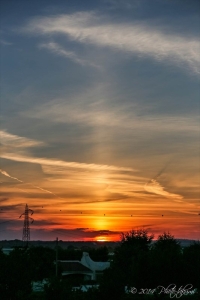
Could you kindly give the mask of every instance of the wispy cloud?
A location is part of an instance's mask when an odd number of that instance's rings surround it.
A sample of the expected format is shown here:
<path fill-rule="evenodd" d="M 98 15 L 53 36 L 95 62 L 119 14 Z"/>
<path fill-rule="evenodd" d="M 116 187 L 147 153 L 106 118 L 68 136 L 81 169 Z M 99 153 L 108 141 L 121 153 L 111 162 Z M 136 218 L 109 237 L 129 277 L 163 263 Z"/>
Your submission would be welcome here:
<path fill-rule="evenodd" d="M 81 169 L 96 170 L 105 170 L 116 171 L 114 170 L 123 171 L 133 171 L 133 169 L 132 168 L 116 166 L 108 165 L 91 164 L 85 163 L 74 162 L 70 162 L 59 160 L 50 159 L 44 158 L 37 158 L 29 156 L 24 156 L 12 153 L 5 153 L 0 156 L 3 158 L 21 162 L 25 162 L 38 164 L 43 165 L 58 166 L 62 167 L 75 168 Z"/>
<path fill-rule="evenodd" d="M 74 52 L 70 51 L 68 51 L 62 47 L 62 46 L 57 43 L 53 42 L 48 42 L 50 43 L 43 43 L 39 45 L 39 48 L 44 48 L 48 50 L 57 55 L 62 56 L 68 58 L 76 63 L 77 63 L 83 66 L 88 65 L 92 66 L 93 67 L 98 67 L 98 66 L 77 56 Z"/>
<path fill-rule="evenodd" d="M 63 167 L 74 168 L 82 169 L 97 170 L 126 171 L 133 171 L 133 169 L 132 168 L 116 166 L 109 165 L 91 164 L 76 162 L 70 162 L 59 160 L 54 159 L 38 158 L 30 156 L 23 155 L 19 153 L 16 154 L 14 150 L 10 148 L 10 151 L 2 151 L 1 156 L 3 158 L 11 159 L 12 160 L 24 162 L 34 163 L 42 165 Z M 9 133 L 5 131 L 0 131 L 1 137 L 1 143 L 5 145 L 13 146 L 21 148 L 31 147 L 35 146 L 44 145 L 44 143 L 39 141 L 33 140 L 15 135 Z"/>
<path fill-rule="evenodd" d="M 186 132 L 187 131 L 195 133 L 199 131 L 199 122 L 198 117 L 183 116 L 179 115 L 174 116 L 166 115 L 161 115 L 163 116 L 148 113 L 148 108 L 142 108 L 135 104 L 128 105 L 124 104 L 112 105 L 112 97 L 102 100 L 103 91 L 100 95 L 97 93 L 93 95 L 94 96 L 92 104 L 88 99 L 91 95 L 82 93 L 82 100 L 80 100 L 79 96 L 70 99 L 56 99 L 46 104 L 40 106 L 40 108 L 32 108 L 31 112 L 27 111 L 21 114 L 31 117 L 43 119 L 51 119 L 52 122 L 61 123 L 73 123 L 96 127 L 103 126 L 116 128 L 117 127 L 129 129 L 146 130 L 150 128 L 156 131 L 171 131 L 176 132 L 182 131 Z"/>
<path fill-rule="evenodd" d="M 111 20 L 105 19 L 107 17 L 92 13 L 81 12 L 70 15 L 59 15 L 48 17 L 38 17 L 31 20 L 23 30 L 34 33 L 47 35 L 52 34 L 63 34 L 68 36 L 72 40 L 84 44 L 91 44 L 100 47 L 108 47 L 112 49 L 150 58 L 160 61 L 168 60 L 178 65 L 184 66 L 186 64 L 196 73 L 200 73 L 200 58 L 199 54 L 200 44 L 199 40 L 194 38 L 186 38 L 170 34 L 166 34 L 161 31 L 139 23 L 115 23 Z"/>
<path fill-rule="evenodd" d="M 183 197 L 180 195 L 171 193 L 165 190 L 165 189 L 156 179 L 152 179 L 151 181 L 144 186 L 144 189 L 148 192 L 159 195 L 164 196 L 168 198 L 178 199 L 182 199 Z"/>
<path fill-rule="evenodd" d="M 5 176 L 18 181 L 19 182 L 24 182 L 15 177 L 10 176 L 7 172 L 0 169 L 0 173 L 4 175 L 5 175 Z"/>
<path fill-rule="evenodd" d="M 48 190 L 42 188 L 38 186 L 36 186 L 30 183 L 26 182 L 23 181 L 17 178 L 10 175 L 5 171 L 0 169 L 0 173 L 7 177 L 8 177 L 17 181 L 21 183 L 25 183 L 30 185 L 35 188 L 47 193 L 51 194 L 57 197 L 57 195 Z M 27 192 L 25 190 L 19 189 L 22 190 L 23 192 Z"/>
<path fill-rule="evenodd" d="M 137 191 L 142 191 L 145 178 L 137 176 L 132 173 L 128 178 L 126 174 L 119 174 L 120 171 L 134 171 L 130 168 L 123 168 L 111 166 L 107 166 L 76 163 L 72 163 L 61 161 L 56 161 L 48 159 L 27 157 L 22 157 L 8 154 L 1 157 L 5 158 L 25 162 L 41 164 L 46 174 L 54 175 L 51 180 L 55 184 L 57 179 L 62 187 L 63 179 L 71 185 L 73 186 L 77 186 L 77 182 L 81 182 L 81 188 L 93 187 L 96 191 L 96 200 L 86 200 L 84 203 L 97 203 L 124 200 L 127 196 L 130 197 L 136 196 L 138 198 L 142 198 L 146 196 L 143 192 L 138 197 Z M 175 200 L 184 198 L 180 195 L 171 193 L 165 190 L 165 189 L 156 179 L 152 179 L 144 186 L 144 190 L 150 193 L 166 197 Z M 117 171 L 117 173 L 106 174 L 83 174 L 77 171 L 75 174 L 67 172 L 68 168 L 82 169 L 104 171 Z M 31 184 L 35 188 L 37 188 L 45 192 L 52 194 L 57 197 L 62 198 L 48 190 L 42 188 Z M 17 178 L 11 176 L 5 172 L 1 171 L 4 175 L 22 182 L 22 181 Z M 103 200 L 97 198 L 100 189 L 103 196 Z M 83 203 L 83 200 L 72 202 L 75 204 Z M 112 196 L 109 200 L 109 195 Z"/>
<path fill-rule="evenodd" d="M 181 201 L 182 203 L 181 199 L 183 199 L 183 196 L 176 194 L 171 193 L 165 190 L 165 189 L 158 181 L 158 177 L 159 179 L 164 172 L 172 160 L 171 158 L 171 160 L 167 162 L 164 166 L 157 174 L 154 178 L 150 180 L 145 184 L 144 189 L 148 192 L 160 195 L 168 198 L 172 198 L 176 201 Z"/>
<path fill-rule="evenodd" d="M 10 159 L 16 161 L 25 162 L 43 165 L 52 166 L 63 167 L 83 169 L 94 170 L 126 171 L 134 171 L 132 168 L 108 165 L 92 164 L 76 162 L 71 162 L 53 159 L 41 158 L 25 155 L 26 154 L 16 151 L 15 153 L 15 149 L 10 147 L 10 151 L 2 151 L 1 155 L 0 156 L 3 158 Z M 7 144 L 10 146 L 14 145 L 17 147 L 25 147 L 23 148 L 41 145 L 43 145 L 43 142 L 38 141 L 29 139 L 15 135 L 13 135 L 4 131 L 1 131 L 1 142 L 6 145 Z"/>
<path fill-rule="evenodd" d="M 25 148 L 39 146 L 44 145 L 44 142 L 34 140 L 24 137 L 23 137 L 6 132 L 8 131 L 2 130 L 0 132 L 0 141 L 2 145 L 18 148 Z"/>

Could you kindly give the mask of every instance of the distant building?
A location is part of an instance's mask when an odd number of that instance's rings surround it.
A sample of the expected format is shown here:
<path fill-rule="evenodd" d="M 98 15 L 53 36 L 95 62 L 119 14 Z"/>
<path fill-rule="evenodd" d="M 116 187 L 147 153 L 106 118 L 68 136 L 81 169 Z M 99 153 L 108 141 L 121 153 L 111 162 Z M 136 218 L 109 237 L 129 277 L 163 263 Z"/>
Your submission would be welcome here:
<path fill-rule="evenodd" d="M 74 287 L 73 286 L 72 291 L 75 291 L 80 290 L 84 292 L 88 292 L 90 288 L 91 289 L 98 289 L 99 287 L 99 285 L 82 285 L 78 287 Z"/>
<path fill-rule="evenodd" d="M 32 290 L 35 292 L 40 292 L 44 291 L 44 285 L 47 284 L 48 286 L 49 282 L 47 279 L 43 279 L 42 281 L 32 282 Z"/>
<path fill-rule="evenodd" d="M 62 276 L 65 277 L 69 275 L 82 275 L 83 279 L 86 280 L 94 280 L 94 278 L 92 270 L 84 266 L 81 262 L 77 260 L 76 261 L 72 261 L 68 260 L 70 261 L 59 261 L 59 264 L 62 268 Z"/>
<path fill-rule="evenodd" d="M 13 248 L 3 248 L 1 249 L 4 254 L 9 255 L 10 253 L 11 252 L 15 249 Z"/>
<path fill-rule="evenodd" d="M 59 264 L 62 268 L 62 276 L 75 275 L 82 275 L 84 280 L 97 280 L 98 276 L 102 274 L 104 270 L 110 267 L 110 262 L 95 262 L 92 260 L 87 252 L 83 252 L 82 256 L 81 261 L 77 260 L 69 260 L 63 261 L 63 260 L 58 262 Z"/>

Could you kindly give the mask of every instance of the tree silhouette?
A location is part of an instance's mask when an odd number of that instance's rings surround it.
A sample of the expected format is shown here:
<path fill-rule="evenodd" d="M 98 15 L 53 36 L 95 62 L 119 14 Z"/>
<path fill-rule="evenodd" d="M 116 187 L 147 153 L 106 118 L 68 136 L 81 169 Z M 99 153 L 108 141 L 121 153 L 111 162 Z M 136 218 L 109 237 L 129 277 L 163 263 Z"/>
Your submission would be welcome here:
<path fill-rule="evenodd" d="M 195 243 L 191 245 L 188 247 L 184 248 L 183 253 L 183 257 L 185 268 L 185 275 L 187 282 L 191 282 L 196 288 L 198 288 L 200 294 L 200 242 L 195 242 Z"/>
<path fill-rule="evenodd" d="M 115 249 L 115 253 L 114 260 L 111 266 L 111 268 L 105 271 L 103 280 L 102 281 L 100 289 L 103 297 L 105 297 L 109 293 L 112 295 L 110 299 L 122 299 L 124 296 L 124 290 L 125 286 L 132 286 L 137 285 L 141 282 L 141 278 L 138 280 L 138 276 L 143 278 L 146 272 L 146 268 L 148 260 L 148 254 L 153 237 L 153 235 L 148 234 L 148 231 L 142 229 L 140 230 L 132 230 L 126 233 L 121 233 L 121 242 L 119 246 Z M 143 261 L 143 266 L 141 265 Z M 140 262 L 138 265 L 138 261 Z"/>

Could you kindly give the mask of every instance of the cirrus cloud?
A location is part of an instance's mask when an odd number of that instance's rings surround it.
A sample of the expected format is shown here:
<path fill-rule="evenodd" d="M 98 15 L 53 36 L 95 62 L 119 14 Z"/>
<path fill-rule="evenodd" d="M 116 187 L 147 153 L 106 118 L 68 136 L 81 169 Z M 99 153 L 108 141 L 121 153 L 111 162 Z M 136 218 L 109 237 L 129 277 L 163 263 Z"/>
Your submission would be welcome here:
<path fill-rule="evenodd" d="M 142 23 L 135 22 L 123 23 L 117 23 L 93 12 L 80 12 L 69 15 L 65 14 L 46 17 L 37 17 L 32 19 L 23 30 L 30 33 L 41 34 L 46 36 L 62 34 L 66 36 L 73 41 L 83 44 L 92 45 L 98 47 L 108 47 L 115 50 L 146 57 L 159 61 L 170 61 L 178 65 L 184 66 L 186 64 L 196 73 L 200 73 L 200 55 L 199 57 L 200 44 L 199 40 L 194 38 L 187 38 L 171 34 L 166 34 L 159 30 L 148 26 Z"/>
<path fill-rule="evenodd" d="M 180 195 L 171 193 L 165 190 L 164 188 L 157 180 L 153 179 L 151 181 L 144 186 L 144 189 L 148 192 L 159 195 L 164 196 L 168 198 L 178 199 L 182 199 L 183 197 Z"/>

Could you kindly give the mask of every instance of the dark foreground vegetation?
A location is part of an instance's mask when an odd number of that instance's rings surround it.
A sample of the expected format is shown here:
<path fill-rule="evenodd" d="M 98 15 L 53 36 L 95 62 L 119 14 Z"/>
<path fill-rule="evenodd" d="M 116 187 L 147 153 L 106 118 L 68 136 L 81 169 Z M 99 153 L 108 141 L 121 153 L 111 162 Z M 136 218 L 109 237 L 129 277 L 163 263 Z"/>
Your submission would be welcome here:
<path fill-rule="evenodd" d="M 98 289 L 92 287 L 87 293 L 80 290 L 72 291 L 72 287 L 82 284 L 92 284 L 90 282 L 72 281 L 68 278 L 63 279 L 61 275 L 62 270 L 58 267 L 58 277 L 55 276 L 55 250 L 45 247 L 16 248 L 8 255 L 3 254 L 0 250 L 0 299 L 5 300 L 96 300 L 118 300 L 139 299 L 143 300 L 166 299 L 200 300 L 200 243 L 198 242 L 184 248 L 168 233 L 161 235 L 155 243 L 152 243 L 153 237 L 147 231 L 139 230 L 122 234 L 121 243 L 115 248 L 111 263 L 111 267 L 105 271 L 101 278 L 96 282 L 91 282 L 99 285 Z M 83 252 L 70 247 L 67 249 L 58 248 L 58 259 L 63 260 L 80 260 Z M 94 261 L 107 261 L 109 258 L 107 246 L 96 249 L 86 249 Z M 44 280 L 42 279 L 49 279 L 42 292 L 34 292 L 32 289 L 32 282 Z M 125 293 L 125 287 L 129 293 Z"/>

